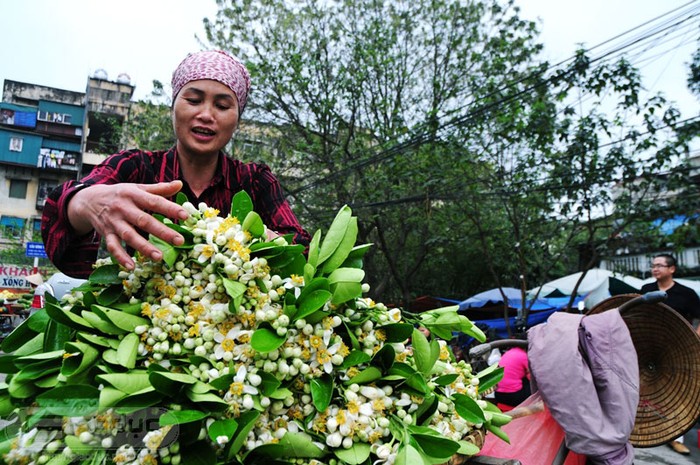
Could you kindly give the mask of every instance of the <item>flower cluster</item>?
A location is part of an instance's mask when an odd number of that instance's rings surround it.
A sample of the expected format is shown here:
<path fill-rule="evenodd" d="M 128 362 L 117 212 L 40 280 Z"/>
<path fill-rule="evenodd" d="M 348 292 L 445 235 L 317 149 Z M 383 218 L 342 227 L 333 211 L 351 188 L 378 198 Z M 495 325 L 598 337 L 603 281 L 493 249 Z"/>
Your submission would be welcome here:
<path fill-rule="evenodd" d="M 320 232 L 315 235 L 306 258 L 302 246 L 291 245 L 284 236 L 268 241 L 266 228 L 249 206 L 249 198 L 238 196 L 228 217 L 203 204 L 182 203 L 191 215 L 182 224 L 170 224 L 187 238 L 184 246 L 174 247 L 151 238 L 163 250 L 165 259 L 158 263 L 137 255 L 135 269 L 128 272 L 107 260 L 100 263 L 88 282 L 62 302 L 50 302 L 2 346 L 13 353 L 8 385 L 0 386 L 3 414 L 18 414 L 13 440 L 7 443 L 4 459 L 8 464 L 54 463 L 179 464 L 197 456 L 198 463 L 253 463 L 258 460 L 292 458 L 298 463 L 403 463 L 416 453 L 430 461 L 446 460 L 455 453 L 474 454 L 479 447 L 463 440 L 475 427 L 497 431 L 504 420 L 495 407 L 479 397 L 479 387 L 495 383 L 494 370 L 477 375 L 466 362 L 456 362 L 446 342 L 456 330 L 482 337 L 478 330 L 454 308 L 431 310 L 410 323 L 400 309 L 391 309 L 366 297 L 369 288 L 360 265 L 365 246 L 356 247 L 357 221 L 344 206 L 322 242 Z M 430 339 L 414 328 L 417 323 L 432 330 Z"/>

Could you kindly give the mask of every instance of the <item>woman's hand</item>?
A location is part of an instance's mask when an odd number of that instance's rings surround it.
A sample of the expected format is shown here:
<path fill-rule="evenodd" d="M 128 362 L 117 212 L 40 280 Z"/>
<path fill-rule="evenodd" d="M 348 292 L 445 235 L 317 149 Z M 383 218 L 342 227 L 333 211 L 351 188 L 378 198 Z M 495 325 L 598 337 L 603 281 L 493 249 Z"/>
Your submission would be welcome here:
<path fill-rule="evenodd" d="M 154 260 L 162 259 L 162 252 L 140 234 L 139 230 L 157 237 L 173 245 L 182 245 L 185 238 L 153 217 L 152 213 L 158 213 L 174 220 L 186 219 L 188 215 L 183 207 L 164 198 L 176 194 L 182 187 L 182 181 L 173 181 L 168 183 L 146 184 L 123 183 L 119 184 L 97 184 L 78 191 L 68 203 L 68 219 L 77 234 L 86 234 L 93 229 L 105 239 L 108 250 L 120 264 L 130 270 L 136 265 L 123 246 L 122 241 L 135 250 Z"/>

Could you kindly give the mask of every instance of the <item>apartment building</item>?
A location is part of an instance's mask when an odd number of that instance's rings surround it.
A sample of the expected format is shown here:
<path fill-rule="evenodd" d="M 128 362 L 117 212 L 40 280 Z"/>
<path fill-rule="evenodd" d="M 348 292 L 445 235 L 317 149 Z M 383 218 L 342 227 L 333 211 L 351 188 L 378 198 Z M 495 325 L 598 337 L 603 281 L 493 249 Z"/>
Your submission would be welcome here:
<path fill-rule="evenodd" d="M 120 146 L 120 129 L 129 116 L 134 88 L 127 75 L 123 74 L 112 82 L 103 70 L 99 70 L 88 79 L 85 93 L 64 90 L 31 83 L 26 83 L 5 79 L 0 107 L 0 248 L 10 243 L 37 240 L 42 209 L 48 194 L 53 188 L 67 180 L 79 178 L 102 160 L 106 154 L 114 153 Z"/>

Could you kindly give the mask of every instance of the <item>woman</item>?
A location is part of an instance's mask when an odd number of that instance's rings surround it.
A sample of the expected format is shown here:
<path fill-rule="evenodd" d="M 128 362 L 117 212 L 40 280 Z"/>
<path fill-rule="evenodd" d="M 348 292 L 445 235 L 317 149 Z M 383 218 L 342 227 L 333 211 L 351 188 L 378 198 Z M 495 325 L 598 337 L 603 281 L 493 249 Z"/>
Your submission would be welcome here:
<path fill-rule="evenodd" d="M 134 269 L 134 263 L 126 246 L 155 260 L 162 260 L 162 252 L 145 238 L 152 234 L 174 245 L 181 245 L 185 239 L 153 217 L 156 212 L 174 220 L 186 219 L 188 213 L 173 200 L 178 192 L 183 192 L 194 205 L 204 202 L 224 215 L 229 214 L 232 196 L 243 189 L 249 194 L 264 223 L 278 234 L 294 234 L 295 243 L 308 244 L 310 237 L 302 228 L 284 197 L 279 183 L 266 165 L 242 162 L 228 158 L 222 150 L 232 137 L 246 104 L 250 85 L 249 73 L 243 64 L 223 51 L 204 51 L 188 55 L 173 73 L 172 82 L 173 96 L 172 117 L 177 143 L 171 150 L 154 152 L 131 150 L 112 155 L 79 182 L 68 181 L 50 194 L 43 210 L 42 233 L 47 255 L 60 270 L 72 276 L 84 278 L 89 277 L 102 238 L 113 257 L 127 269 Z"/>
<path fill-rule="evenodd" d="M 494 395 L 497 403 L 510 407 L 515 407 L 531 395 L 531 391 L 529 379 L 529 371 L 528 356 L 525 350 L 519 347 L 512 347 L 503 354 L 498 363 L 504 369 L 504 373 L 503 377 L 496 387 Z"/>

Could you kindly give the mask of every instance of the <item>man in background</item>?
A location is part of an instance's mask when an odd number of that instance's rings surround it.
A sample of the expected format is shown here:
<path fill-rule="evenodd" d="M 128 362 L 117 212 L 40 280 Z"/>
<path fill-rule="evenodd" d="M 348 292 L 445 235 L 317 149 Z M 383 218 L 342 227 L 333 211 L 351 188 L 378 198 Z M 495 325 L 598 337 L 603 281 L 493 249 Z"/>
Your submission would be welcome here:
<path fill-rule="evenodd" d="M 658 254 L 652 259 L 651 270 L 656 282 L 643 285 L 641 289 L 642 294 L 654 291 L 663 291 L 667 293 L 667 298 L 663 303 L 669 306 L 681 315 L 693 326 L 694 320 L 700 319 L 700 299 L 694 290 L 673 280 L 673 276 L 676 271 L 676 259 L 670 254 Z M 690 450 L 683 442 L 683 435 L 675 440 L 669 443 L 669 446 L 678 453 L 685 455 L 690 454 Z M 696 326 L 696 330 L 700 335 L 700 326 Z"/>

